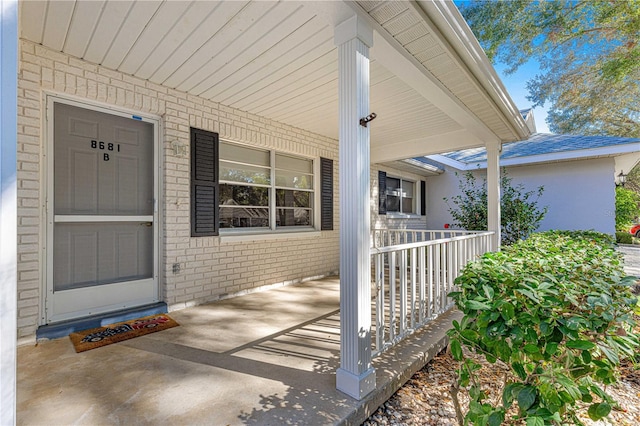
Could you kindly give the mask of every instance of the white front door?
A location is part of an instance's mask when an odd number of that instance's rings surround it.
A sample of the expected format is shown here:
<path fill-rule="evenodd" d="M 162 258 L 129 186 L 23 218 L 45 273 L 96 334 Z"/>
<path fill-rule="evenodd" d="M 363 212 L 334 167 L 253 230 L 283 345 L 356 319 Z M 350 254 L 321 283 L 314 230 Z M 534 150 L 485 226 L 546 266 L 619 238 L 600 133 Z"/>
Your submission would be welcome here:
<path fill-rule="evenodd" d="M 46 323 L 55 322 L 147 304 L 158 301 L 157 266 L 157 161 L 154 147 L 157 133 L 157 123 L 140 117 L 103 110 L 91 109 L 81 104 L 64 102 L 51 97 L 48 102 L 48 127 L 50 132 L 47 209 L 48 217 Z"/>

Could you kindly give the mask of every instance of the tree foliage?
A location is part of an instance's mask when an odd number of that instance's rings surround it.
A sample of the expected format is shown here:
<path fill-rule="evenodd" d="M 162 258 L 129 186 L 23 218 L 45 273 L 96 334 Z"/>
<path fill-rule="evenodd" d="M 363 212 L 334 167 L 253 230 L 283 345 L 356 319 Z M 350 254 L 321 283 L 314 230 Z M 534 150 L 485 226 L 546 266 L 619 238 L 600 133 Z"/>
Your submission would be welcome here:
<path fill-rule="evenodd" d="M 504 170 L 501 176 L 501 232 L 503 244 L 511 244 L 526 237 L 538 228 L 549 207 L 538 208 L 539 197 L 544 193 L 544 187 L 540 186 L 536 190 L 525 191 L 524 185 L 520 184 L 514 186 L 510 178 Z M 488 226 L 487 193 L 487 184 L 486 179 L 476 179 L 472 172 L 465 172 L 459 181 L 460 194 L 444 199 L 447 204 L 449 212 L 453 219 L 453 225 L 468 230 L 487 230 Z"/>
<path fill-rule="evenodd" d="M 618 185 L 615 192 L 615 202 L 616 214 L 615 218 L 616 226 L 616 230 L 623 231 L 627 231 L 633 222 L 640 214 L 640 196 L 634 191 Z"/>
<path fill-rule="evenodd" d="M 522 424 L 537 425 L 582 424 L 576 414 L 582 404 L 587 404 L 589 417 L 598 420 L 608 415 L 615 403 L 606 392 L 606 386 L 617 381 L 620 361 L 625 359 L 634 360 L 640 345 L 634 326 L 633 310 L 637 299 L 630 291 L 636 277 L 624 277 L 621 256 L 613 247 L 611 236 L 594 232 L 564 232 L 552 231 L 534 235 L 499 252 L 485 254 L 479 261 L 468 264 L 456 280 L 459 290 L 450 294 L 465 317 L 448 332 L 452 356 L 461 362 L 458 372 L 458 387 L 451 389 L 455 399 L 459 387 L 468 389 L 470 401 L 465 421 L 477 425 Z M 502 364 L 510 373 L 504 380 L 501 401 L 488 398 L 478 373 L 479 364 L 462 350 L 463 346 L 485 357 L 488 362 Z"/>
<path fill-rule="evenodd" d="M 477 1 L 462 5 L 461 11 L 491 60 L 505 63 L 508 67 L 506 73 L 512 73 L 532 58 L 540 63 L 541 72 L 528 82 L 529 98 L 535 106 L 551 103 L 548 119 L 551 130 L 557 133 L 580 134 L 604 134 L 628 137 L 640 137 L 640 0 L 622 0 L 618 1 L 596 0 L 584 1 L 556 0 L 552 1 L 512 0 L 508 1 Z"/>
<path fill-rule="evenodd" d="M 639 194 L 640 194 L 640 163 L 633 168 L 628 172 L 625 185 L 625 188 L 629 189 Z"/>

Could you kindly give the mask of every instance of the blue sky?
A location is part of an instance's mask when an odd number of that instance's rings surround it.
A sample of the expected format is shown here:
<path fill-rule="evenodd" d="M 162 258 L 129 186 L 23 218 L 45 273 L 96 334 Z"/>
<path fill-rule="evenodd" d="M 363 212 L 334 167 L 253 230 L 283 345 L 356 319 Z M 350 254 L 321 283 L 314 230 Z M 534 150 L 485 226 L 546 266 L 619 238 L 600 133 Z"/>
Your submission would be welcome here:
<path fill-rule="evenodd" d="M 507 67 L 503 64 L 496 64 L 495 68 L 517 107 L 520 109 L 526 109 L 531 107 L 531 101 L 527 100 L 528 91 L 526 85 L 527 81 L 531 79 L 539 72 L 538 63 L 534 61 L 530 61 L 522 66 L 514 73 L 510 75 L 506 75 L 504 71 Z M 534 110 L 534 115 L 537 131 L 541 133 L 550 133 L 546 120 L 548 104 L 545 108 L 537 107 Z"/>

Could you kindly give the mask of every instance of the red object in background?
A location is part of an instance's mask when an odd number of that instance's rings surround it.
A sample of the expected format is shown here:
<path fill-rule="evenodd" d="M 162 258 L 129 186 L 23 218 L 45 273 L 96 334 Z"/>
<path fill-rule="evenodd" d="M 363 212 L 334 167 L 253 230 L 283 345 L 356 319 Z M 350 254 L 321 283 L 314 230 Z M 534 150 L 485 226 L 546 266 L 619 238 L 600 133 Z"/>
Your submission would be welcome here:
<path fill-rule="evenodd" d="M 445 225 L 444 223 L 444 229 L 449 229 L 450 225 L 451 224 L 446 223 Z"/>
<path fill-rule="evenodd" d="M 635 236 L 635 237 L 640 238 L 640 224 L 636 224 L 630 229 L 630 233 Z"/>

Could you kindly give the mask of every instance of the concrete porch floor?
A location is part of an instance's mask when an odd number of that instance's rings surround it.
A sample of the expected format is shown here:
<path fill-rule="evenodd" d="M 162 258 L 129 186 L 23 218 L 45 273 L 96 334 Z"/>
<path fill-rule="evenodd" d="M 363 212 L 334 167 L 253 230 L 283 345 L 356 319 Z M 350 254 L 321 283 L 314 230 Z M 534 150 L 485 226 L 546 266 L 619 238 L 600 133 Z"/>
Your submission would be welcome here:
<path fill-rule="evenodd" d="M 69 424 L 108 425 L 114 424 L 303 425 L 359 424 L 446 344 L 445 333 L 456 313 L 447 313 L 393 349 L 374 359 L 377 376 L 377 390 L 362 401 L 357 401 L 335 390 L 335 371 L 339 365 L 339 278 L 333 277 L 229 299 L 169 313 L 181 326 L 78 354 L 67 337 L 18 348 L 18 387 L 17 420 L 19 425 L 65 425 Z"/>

